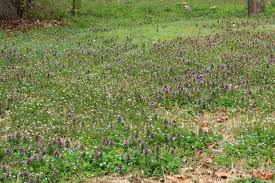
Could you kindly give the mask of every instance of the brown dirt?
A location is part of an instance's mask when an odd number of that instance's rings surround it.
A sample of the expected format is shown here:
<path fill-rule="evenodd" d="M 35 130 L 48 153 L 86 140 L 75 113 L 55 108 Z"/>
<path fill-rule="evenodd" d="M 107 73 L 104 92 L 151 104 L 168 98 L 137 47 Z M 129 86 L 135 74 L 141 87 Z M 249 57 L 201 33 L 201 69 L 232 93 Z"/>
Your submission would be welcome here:
<path fill-rule="evenodd" d="M 65 26 L 68 24 L 63 20 L 10 20 L 12 21 L 4 20 L 0 20 L 0 30 L 10 31 L 15 30 L 30 29 L 34 27 L 58 27 Z"/>
<path fill-rule="evenodd" d="M 195 120 L 199 128 L 206 132 L 208 132 L 210 128 L 216 125 L 224 123 L 228 121 L 229 120 L 229 116 L 228 113 L 221 111 L 219 112 L 214 112 L 202 113 L 197 116 Z"/>
<path fill-rule="evenodd" d="M 10 128 L 11 118 L 10 112 L 8 111 L 6 111 L 2 114 L 0 114 L 0 134 L 1 134 L 0 138 L 0 142 L 6 138 L 6 134 L 7 135 Z"/>

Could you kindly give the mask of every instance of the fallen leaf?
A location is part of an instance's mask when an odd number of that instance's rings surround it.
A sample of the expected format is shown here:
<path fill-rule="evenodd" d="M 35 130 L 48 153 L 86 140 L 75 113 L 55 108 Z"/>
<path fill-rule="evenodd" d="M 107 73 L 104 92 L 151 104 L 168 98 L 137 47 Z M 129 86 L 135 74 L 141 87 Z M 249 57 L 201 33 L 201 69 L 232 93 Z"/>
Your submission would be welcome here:
<path fill-rule="evenodd" d="M 253 176 L 254 176 L 263 180 L 271 180 L 273 177 L 273 173 L 271 172 L 263 172 L 259 170 L 253 172 Z"/>
<path fill-rule="evenodd" d="M 228 177 L 232 176 L 228 173 L 227 172 L 218 170 L 219 171 L 217 171 L 214 173 L 216 177 L 224 179 L 230 178 Z"/>
<path fill-rule="evenodd" d="M 188 178 L 190 177 L 184 176 L 178 176 L 177 178 L 179 183 L 191 183 L 190 179 Z"/>
<path fill-rule="evenodd" d="M 173 183 L 191 183 L 190 179 L 188 178 L 190 177 L 184 176 L 169 176 L 168 179 L 169 180 Z"/>
<path fill-rule="evenodd" d="M 189 178 L 185 176 L 184 176 L 177 176 L 176 178 L 179 180 L 185 180 Z"/>

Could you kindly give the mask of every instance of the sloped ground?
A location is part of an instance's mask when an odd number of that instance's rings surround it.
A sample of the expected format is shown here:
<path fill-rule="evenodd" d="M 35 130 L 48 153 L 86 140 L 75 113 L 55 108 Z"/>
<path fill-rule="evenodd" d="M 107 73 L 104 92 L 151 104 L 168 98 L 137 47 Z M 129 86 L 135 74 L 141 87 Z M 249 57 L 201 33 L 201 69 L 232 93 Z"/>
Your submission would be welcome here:
<path fill-rule="evenodd" d="M 179 174 L 166 176 L 162 179 L 156 178 L 141 178 L 138 176 L 132 174 L 121 177 L 113 176 L 101 177 L 86 181 L 89 182 L 135 182 L 154 183 L 159 182 L 178 183 L 209 182 L 207 183 L 222 182 L 237 182 L 241 180 L 246 180 L 252 182 L 273 182 L 272 178 L 274 173 L 272 170 L 273 165 L 266 162 L 262 162 L 261 166 L 257 168 L 252 168 L 248 169 L 245 164 L 246 164 L 246 160 L 241 160 L 233 164 L 229 167 L 220 167 L 215 164 L 215 156 L 223 154 L 223 149 L 221 146 L 222 143 L 212 145 L 207 153 L 203 152 L 196 153 L 196 155 L 186 164 L 184 164 Z M 219 114 L 205 114 L 203 121 L 212 124 L 210 127 L 216 129 L 216 128 L 220 129 L 218 133 L 223 134 L 224 138 L 224 141 L 229 141 L 234 144 L 234 137 L 235 135 L 234 130 L 246 127 L 254 126 L 257 122 L 257 117 L 250 118 L 248 114 L 236 117 L 232 117 L 224 122 L 224 114 L 223 112 Z M 274 123 L 274 116 L 269 116 L 264 120 L 268 126 L 268 124 L 272 126 L 273 125 L 268 123 Z"/>
<path fill-rule="evenodd" d="M 208 17 L 177 20 L 171 22 L 155 19 L 150 23 L 146 21 L 139 24 L 124 20 L 111 21 L 103 19 L 96 20 L 90 19 L 84 21 L 84 16 L 71 20 L 71 27 L 50 28 L 44 29 L 38 28 L 27 31 L 1 32 L 0 57 L 0 90 L 1 94 L 0 117 L 1 144 L 0 149 L 0 180 L 6 182 L 45 182 L 49 181 L 58 182 L 185 182 L 227 182 L 240 179 L 249 179 L 253 183 L 254 177 L 271 182 L 274 168 L 274 62 L 274 19 L 269 17 L 250 19 L 212 19 Z M 136 12 L 135 17 L 141 15 Z"/>

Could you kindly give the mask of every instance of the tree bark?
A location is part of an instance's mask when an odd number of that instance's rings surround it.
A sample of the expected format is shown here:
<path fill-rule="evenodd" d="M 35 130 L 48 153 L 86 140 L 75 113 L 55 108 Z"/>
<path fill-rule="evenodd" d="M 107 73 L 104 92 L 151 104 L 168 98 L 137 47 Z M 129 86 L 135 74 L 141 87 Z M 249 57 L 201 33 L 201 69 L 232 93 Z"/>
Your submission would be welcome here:
<path fill-rule="evenodd" d="M 26 16 L 31 9 L 32 7 L 32 0 L 0 0 L 0 20 L 13 20 L 22 18 Z"/>
<path fill-rule="evenodd" d="M 0 20 L 12 20 L 19 19 L 20 17 L 18 13 L 18 10 L 14 3 L 15 2 L 17 1 L 11 0 L 0 0 Z"/>
<path fill-rule="evenodd" d="M 257 14 L 263 13 L 265 9 L 265 0 L 248 0 L 248 14 L 249 16 Z"/>

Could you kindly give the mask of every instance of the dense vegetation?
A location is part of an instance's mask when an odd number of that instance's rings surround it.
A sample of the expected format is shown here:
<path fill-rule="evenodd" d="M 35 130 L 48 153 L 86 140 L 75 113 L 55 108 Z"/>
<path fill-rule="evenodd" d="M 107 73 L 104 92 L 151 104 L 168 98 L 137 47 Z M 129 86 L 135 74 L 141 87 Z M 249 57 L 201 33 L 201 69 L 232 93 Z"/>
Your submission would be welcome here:
<path fill-rule="evenodd" d="M 56 182 L 73 180 L 78 181 L 101 175 L 135 173 L 141 176 L 163 176 L 170 173 L 178 173 L 182 167 L 189 164 L 198 153 L 206 153 L 214 157 L 211 167 L 215 169 L 221 167 L 228 168 L 242 161 L 245 169 L 260 168 L 269 171 L 274 168 L 274 109 L 275 103 L 274 82 L 275 78 L 274 43 L 274 7 L 268 5 L 264 16 L 247 19 L 244 1 L 239 0 L 223 1 L 204 1 L 195 0 L 188 2 L 193 11 L 186 10 L 180 1 L 134 1 L 82 2 L 82 11 L 77 17 L 70 17 L 58 9 L 52 12 L 52 17 L 64 16 L 68 25 L 63 27 L 34 28 L 30 30 L 23 29 L 14 32 L 4 31 L 0 32 L 0 168 L 0 182 Z M 199 116 L 208 114 L 217 115 L 225 112 L 232 119 L 202 127 L 199 122 L 204 122 Z M 43 12 L 39 13 L 36 17 L 43 17 Z M 212 154 L 213 149 L 218 151 Z"/>

